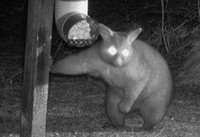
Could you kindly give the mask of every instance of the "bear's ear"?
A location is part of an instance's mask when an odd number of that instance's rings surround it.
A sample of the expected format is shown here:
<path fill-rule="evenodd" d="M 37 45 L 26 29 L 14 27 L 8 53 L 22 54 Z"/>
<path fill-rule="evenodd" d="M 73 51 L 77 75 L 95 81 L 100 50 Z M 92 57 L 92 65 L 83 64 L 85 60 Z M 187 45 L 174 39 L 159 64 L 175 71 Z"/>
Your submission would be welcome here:
<path fill-rule="evenodd" d="M 99 31 L 100 35 L 104 38 L 102 39 L 106 39 L 110 37 L 111 35 L 112 37 L 114 33 L 115 32 L 111 30 L 111 29 L 104 25 L 100 23 L 99 24 Z"/>
<path fill-rule="evenodd" d="M 139 28 L 133 31 L 128 35 L 127 40 L 128 44 L 131 44 L 133 41 L 134 43 L 134 41 L 139 35 L 142 31 L 142 28 Z"/>

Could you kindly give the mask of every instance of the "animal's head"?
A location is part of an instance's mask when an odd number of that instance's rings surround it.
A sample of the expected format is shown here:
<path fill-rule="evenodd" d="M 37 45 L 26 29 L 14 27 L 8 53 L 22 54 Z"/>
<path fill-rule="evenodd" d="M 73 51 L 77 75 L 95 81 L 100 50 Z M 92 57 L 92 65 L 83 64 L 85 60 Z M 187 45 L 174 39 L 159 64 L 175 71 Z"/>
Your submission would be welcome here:
<path fill-rule="evenodd" d="M 113 31 L 104 25 L 103 24 L 99 24 L 100 35 L 101 35 L 103 39 L 100 49 L 100 54 L 103 60 L 116 67 L 123 66 L 129 63 L 132 57 L 133 53 L 133 51 L 132 44 L 141 32 L 143 30 L 140 28 L 135 30 L 129 33 L 122 33 Z"/>

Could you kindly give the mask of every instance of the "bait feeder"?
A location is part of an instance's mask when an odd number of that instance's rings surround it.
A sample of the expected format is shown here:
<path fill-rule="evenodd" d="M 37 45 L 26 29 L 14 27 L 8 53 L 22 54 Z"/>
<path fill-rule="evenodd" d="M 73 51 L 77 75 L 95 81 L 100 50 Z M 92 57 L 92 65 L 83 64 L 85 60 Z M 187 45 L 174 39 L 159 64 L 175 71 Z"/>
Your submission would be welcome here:
<path fill-rule="evenodd" d="M 88 9 L 88 0 L 73 0 L 75 1 L 69 0 L 56 0 L 55 7 L 55 14 L 56 26 L 59 33 L 61 37 L 64 41 L 68 43 L 69 46 L 74 46 L 78 47 L 91 46 L 97 39 L 99 35 L 99 28 L 98 23 L 87 15 Z"/>

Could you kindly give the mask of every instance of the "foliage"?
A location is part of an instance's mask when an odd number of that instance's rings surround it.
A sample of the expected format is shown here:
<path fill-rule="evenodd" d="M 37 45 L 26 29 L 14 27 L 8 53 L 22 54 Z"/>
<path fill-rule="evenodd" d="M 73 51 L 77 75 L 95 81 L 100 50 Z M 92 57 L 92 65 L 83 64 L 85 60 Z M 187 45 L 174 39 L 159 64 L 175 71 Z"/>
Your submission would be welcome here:
<path fill-rule="evenodd" d="M 185 54 L 185 60 L 186 60 L 179 70 L 179 74 L 176 76 L 177 86 L 185 86 L 195 84 L 195 85 L 199 85 L 200 79 L 200 45 L 200 39 L 199 41 L 200 33 L 200 24 L 199 26 L 194 29 L 193 28 L 192 35 L 195 35 L 196 38 L 190 43 L 188 43 L 185 47 L 185 48 L 189 46 L 190 46 L 190 50 Z M 183 48 L 182 51 L 184 50 Z"/>
<path fill-rule="evenodd" d="M 181 43 L 183 39 L 187 38 L 190 34 L 190 30 L 196 27 L 199 22 L 198 7 L 198 1 L 178 0 L 171 1 L 167 0 L 155 0 L 151 1 L 141 0 L 112 0 L 109 2 L 102 0 L 105 6 L 100 8 L 101 12 L 96 11 L 99 9 L 94 9 L 90 11 L 100 14 L 94 14 L 98 17 L 98 21 L 106 24 L 110 26 L 116 30 L 127 30 L 127 28 L 131 29 L 136 28 L 133 26 L 138 26 L 137 24 L 142 27 L 146 35 L 145 38 L 148 38 L 148 41 L 154 45 L 158 50 L 169 54 L 175 47 Z M 163 1 L 163 11 L 161 4 Z M 105 14 L 105 10 L 108 13 L 109 10 L 109 14 Z M 164 11 L 164 17 L 162 16 Z"/>
<path fill-rule="evenodd" d="M 160 50 L 161 51 L 165 50 L 166 51 L 171 51 L 174 47 L 175 46 L 180 43 L 181 39 L 182 40 L 189 35 L 187 29 L 184 25 L 181 25 L 175 28 L 174 26 L 168 25 L 168 26 L 166 25 L 164 29 L 164 32 L 167 45 L 165 45 L 165 48 L 164 48 L 160 46 L 164 45 L 163 41 L 162 30 L 160 26 L 156 27 L 151 30 L 152 31 L 152 35 L 149 38 L 149 42 L 156 47 L 156 49 Z"/>
<path fill-rule="evenodd" d="M 153 24 L 157 24 L 156 27 L 152 28 L 152 36 L 150 37 L 150 41 L 155 44 L 155 46 L 159 49 L 161 45 L 162 47 L 161 51 L 165 50 L 166 51 L 168 52 L 175 48 L 174 47 L 174 46 L 179 45 L 183 39 L 189 36 L 191 32 L 190 32 L 188 28 L 190 27 L 188 23 L 194 23 L 198 22 L 198 13 L 197 2 L 193 1 L 181 1 L 177 0 L 170 3 L 168 0 L 161 0 L 161 2 L 163 2 L 162 8 L 163 7 L 161 12 L 161 8 L 157 8 L 159 7 L 159 5 L 155 5 L 149 8 L 155 8 L 151 10 L 150 10 L 152 14 L 160 15 L 160 19 L 156 19 L 156 18 L 151 21 Z M 177 27 L 177 24 L 181 24 L 179 25 Z M 162 15 L 162 20 L 161 18 Z"/>

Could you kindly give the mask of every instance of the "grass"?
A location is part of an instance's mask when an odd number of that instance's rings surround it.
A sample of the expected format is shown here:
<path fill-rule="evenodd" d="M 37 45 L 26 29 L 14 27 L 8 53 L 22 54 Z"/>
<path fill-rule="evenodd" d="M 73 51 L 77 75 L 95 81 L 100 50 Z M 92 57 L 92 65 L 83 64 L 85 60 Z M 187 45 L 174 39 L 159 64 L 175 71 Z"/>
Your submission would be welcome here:
<path fill-rule="evenodd" d="M 119 130 L 105 125 L 109 123 L 105 113 L 104 101 L 105 97 L 105 87 L 101 81 L 97 81 L 93 79 L 86 77 L 72 77 L 66 78 L 54 77 L 51 83 L 51 87 L 49 99 L 48 116 L 50 117 L 47 121 L 47 131 L 53 131 L 59 135 L 62 136 L 68 135 L 73 136 L 109 136 L 107 137 L 116 136 L 122 136 L 129 137 L 133 136 L 152 137 L 167 137 L 171 136 L 172 137 L 176 136 L 185 137 L 198 137 L 200 134 L 200 101 L 196 98 L 191 100 L 190 98 L 175 98 L 172 102 L 166 116 L 161 124 L 152 132 L 148 132 L 141 130 L 142 120 L 140 116 L 136 113 L 130 114 L 126 119 L 125 128 Z M 54 119 L 56 115 L 59 116 Z"/>
<path fill-rule="evenodd" d="M 22 68 L 20 63 L 19 65 L 19 61 L 23 58 L 14 56 L 16 57 L 6 56 L 8 57 L 0 57 L 0 103 L 0 133 L 4 133 L 8 132 L 19 131 L 20 123 L 20 108 L 21 110 L 20 103 L 21 99 L 20 98 L 20 93 L 22 89 Z"/>

